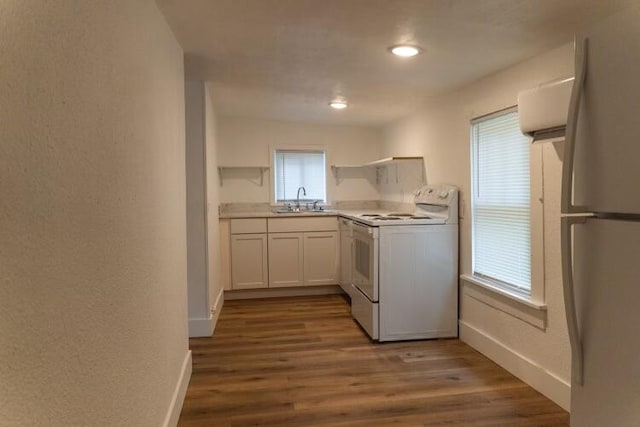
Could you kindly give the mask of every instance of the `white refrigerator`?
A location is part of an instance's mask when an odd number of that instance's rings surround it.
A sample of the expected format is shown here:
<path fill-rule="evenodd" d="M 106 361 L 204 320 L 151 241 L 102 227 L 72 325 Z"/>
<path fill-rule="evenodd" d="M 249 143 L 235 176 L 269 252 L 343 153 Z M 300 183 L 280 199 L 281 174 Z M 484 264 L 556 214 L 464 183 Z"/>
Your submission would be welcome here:
<path fill-rule="evenodd" d="M 635 6 L 627 11 L 604 20 L 576 39 L 576 73 L 569 111 L 563 167 L 562 212 L 562 244 L 565 305 L 572 352 L 571 427 L 608 426 L 640 426 L 640 8 Z"/>

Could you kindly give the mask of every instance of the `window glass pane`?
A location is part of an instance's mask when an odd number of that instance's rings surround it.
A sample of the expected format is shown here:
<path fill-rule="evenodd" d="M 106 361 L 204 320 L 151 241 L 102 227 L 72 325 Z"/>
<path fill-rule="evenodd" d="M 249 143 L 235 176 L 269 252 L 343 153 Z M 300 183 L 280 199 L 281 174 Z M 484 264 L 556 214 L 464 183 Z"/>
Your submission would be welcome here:
<path fill-rule="evenodd" d="M 473 264 L 474 274 L 490 278 L 528 293 L 531 287 L 530 200 L 530 170 L 529 139 L 520 132 L 517 112 L 514 111 L 472 123 L 473 175 Z"/>
<path fill-rule="evenodd" d="M 300 200 L 304 200 L 313 201 L 317 200 L 326 201 L 325 153 L 322 151 L 276 150 L 274 161 L 275 169 L 274 176 L 276 202 L 290 201 L 296 199 L 297 193 L 299 187 L 304 187 L 306 191 L 306 197 L 300 191 Z"/>

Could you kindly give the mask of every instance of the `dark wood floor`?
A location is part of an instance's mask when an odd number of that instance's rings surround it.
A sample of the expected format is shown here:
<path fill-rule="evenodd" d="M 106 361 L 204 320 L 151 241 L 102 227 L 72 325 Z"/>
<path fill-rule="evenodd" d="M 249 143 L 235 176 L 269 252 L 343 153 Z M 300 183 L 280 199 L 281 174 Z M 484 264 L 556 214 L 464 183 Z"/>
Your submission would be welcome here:
<path fill-rule="evenodd" d="M 192 339 L 193 372 L 179 424 L 183 426 L 230 426 L 253 425 L 302 426 L 320 425 L 371 426 L 388 425 L 539 426 L 568 426 L 568 414 L 555 404 L 459 340 L 439 340 L 376 344 L 371 342 L 350 317 L 348 304 L 341 295 L 328 296 L 226 301 L 213 338 Z"/>

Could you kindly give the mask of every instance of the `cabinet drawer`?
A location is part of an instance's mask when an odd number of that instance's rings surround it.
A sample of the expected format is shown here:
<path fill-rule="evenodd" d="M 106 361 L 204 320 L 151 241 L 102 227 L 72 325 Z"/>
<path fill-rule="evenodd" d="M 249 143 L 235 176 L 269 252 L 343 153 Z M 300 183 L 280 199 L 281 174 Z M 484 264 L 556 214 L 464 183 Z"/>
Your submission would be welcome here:
<path fill-rule="evenodd" d="M 338 231 L 338 222 L 337 217 L 331 216 L 332 217 L 327 217 L 287 218 L 268 218 L 268 227 L 269 233 L 278 232 L 296 232 L 319 231 Z"/>
<path fill-rule="evenodd" d="M 242 219 L 231 219 L 230 224 L 231 234 L 243 234 L 262 233 L 266 233 L 267 229 L 267 223 L 266 218 L 246 218 Z"/>
<path fill-rule="evenodd" d="M 373 303 L 365 296 L 352 284 L 351 301 L 351 312 L 354 319 L 359 323 L 372 339 L 377 340 L 379 337 L 378 329 L 379 321 L 378 303 Z"/>

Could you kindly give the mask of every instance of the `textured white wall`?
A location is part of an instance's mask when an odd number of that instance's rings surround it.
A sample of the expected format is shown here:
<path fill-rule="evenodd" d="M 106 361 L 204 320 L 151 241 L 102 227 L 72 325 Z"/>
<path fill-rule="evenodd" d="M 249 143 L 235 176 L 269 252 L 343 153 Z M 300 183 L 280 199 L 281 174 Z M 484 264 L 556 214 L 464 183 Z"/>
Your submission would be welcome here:
<path fill-rule="evenodd" d="M 383 155 L 421 155 L 425 157 L 427 181 L 431 183 L 449 183 L 461 187 L 461 207 L 465 214 L 460 224 L 461 273 L 471 273 L 470 203 L 470 119 L 515 105 L 518 91 L 554 79 L 573 75 L 573 57 L 572 46 L 567 45 L 481 80 L 459 90 L 431 100 L 420 110 L 406 118 L 386 127 Z M 558 232 L 559 222 L 559 172 L 562 162 L 545 147 L 545 182 L 545 288 L 548 307 L 548 327 L 546 331 L 538 329 L 510 315 L 465 296 L 462 299 L 461 319 L 507 346 L 512 350 L 533 361 L 564 381 L 568 381 L 570 376 L 570 354 L 566 329 L 559 268 L 560 264 Z M 401 187 L 390 185 L 382 189 L 382 199 L 400 200 L 403 196 Z"/>
<path fill-rule="evenodd" d="M 379 159 L 381 153 L 382 135 L 379 129 L 355 126 L 324 125 L 233 117 L 218 117 L 218 140 L 219 164 L 224 165 L 270 166 L 269 145 L 323 145 L 327 147 L 329 164 L 359 164 Z M 263 186 L 259 186 L 259 173 L 255 170 L 227 171 L 220 193 L 220 202 L 270 202 L 270 175 L 272 171 L 265 173 Z M 342 200 L 377 200 L 379 195 L 375 182 L 375 172 L 371 170 L 347 170 L 343 173 L 345 177 L 338 185 L 332 174 L 327 175 L 327 189 L 331 201 Z"/>
<path fill-rule="evenodd" d="M 184 84 L 182 51 L 152 0 L 75 0 L 59 1 L 13 0 L 0 3 L 0 425 L 117 425 L 160 426 L 164 420 L 187 352 L 186 256 L 184 140 Z"/>

